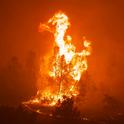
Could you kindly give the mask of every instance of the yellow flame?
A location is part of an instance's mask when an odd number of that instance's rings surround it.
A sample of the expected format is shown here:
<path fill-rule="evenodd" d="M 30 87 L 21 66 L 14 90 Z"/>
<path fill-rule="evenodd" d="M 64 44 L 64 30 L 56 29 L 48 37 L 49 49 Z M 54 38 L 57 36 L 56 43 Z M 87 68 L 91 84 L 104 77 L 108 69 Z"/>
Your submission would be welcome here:
<path fill-rule="evenodd" d="M 40 29 L 49 31 L 53 33 L 55 40 L 55 48 L 57 49 L 55 53 L 53 61 L 51 63 L 51 67 L 48 73 L 49 76 L 54 79 L 54 81 L 59 83 L 59 88 L 58 93 L 54 93 L 49 90 L 39 91 L 36 96 L 36 98 L 28 102 L 36 103 L 40 103 L 42 101 L 46 101 L 45 104 L 47 103 L 47 105 L 52 106 L 56 104 L 57 104 L 58 100 L 63 101 L 63 96 L 69 97 L 69 98 L 73 96 L 77 96 L 79 93 L 76 87 L 81 77 L 82 73 L 86 71 L 88 67 L 87 62 L 87 56 L 89 56 L 90 55 L 91 43 L 85 39 L 83 43 L 83 45 L 84 49 L 80 52 L 76 52 L 76 48 L 72 43 L 72 37 L 69 35 L 65 35 L 68 28 L 69 28 L 70 24 L 68 17 L 62 12 L 58 12 L 50 19 L 49 20 L 47 24 L 40 24 Z"/>
<path fill-rule="evenodd" d="M 54 35 L 56 44 L 59 48 L 59 54 L 58 52 L 59 56 L 65 55 L 64 56 L 66 63 L 66 64 L 70 64 L 71 62 L 72 66 L 73 64 L 72 71 L 70 71 L 70 75 L 72 76 L 74 80 L 79 81 L 81 77 L 82 72 L 86 71 L 87 69 L 87 63 L 86 56 L 89 56 L 90 55 L 90 51 L 89 49 L 91 44 L 90 42 L 86 40 L 84 41 L 84 45 L 85 49 L 78 53 L 79 52 L 75 52 L 75 46 L 71 44 L 72 39 L 69 35 L 66 37 L 67 39 L 66 41 L 64 40 L 65 34 L 67 30 L 70 25 L 68 18 L 64 13 L 58 12 L 60 13 L 56 13 L 48 22 L 48 23 L 52 23 L 52 25 L 55 25 L 55 30 Z M 53 68 L 52 72 L 50 72 L 50 76 L 55 76 L 56 71 L 54 67 Z"/>

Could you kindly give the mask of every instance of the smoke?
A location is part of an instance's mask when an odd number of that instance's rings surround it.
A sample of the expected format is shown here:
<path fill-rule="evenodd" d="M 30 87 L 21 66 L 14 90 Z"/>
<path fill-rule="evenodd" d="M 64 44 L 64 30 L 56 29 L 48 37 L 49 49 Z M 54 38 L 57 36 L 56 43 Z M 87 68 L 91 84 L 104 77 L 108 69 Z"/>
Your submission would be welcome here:
<path fill-rule="evenodd" d="M 87 108 L 89 111 L 92 109 L 98 110 L 98 108 L 104 108 L 106 95 L 107 96 L 111 97 L 120 103 L 117 104 L 123 105 L 124 103 L 123 95 L 124 91 L 124 80 L 123 76 L 124 72 L 124 68 L 123 64 L 124 62 L 123 53 L 124 39 L 123 35 L 124 31 L 123 1 L 97 1 L 93 2 L 89 1 L 88 2 L 80 0 L 70 1 L 68 2 L 64 0 L 62 2 L 57 1 L 37 2 L 29 1 L 30 5 L 28 3 L 19 2 L 19 3 L 15 1 L 12 3 L 6 0 L 1 8 L 2 16 L 1 25 L 2 33 L 0 45 L 0 60 L 1 65 L 7 66 L 7 62 L 13 55 L 17 56 L 22 64 L 23 66 L 25 63 L 25 59 L 28 52 L 31 49 L 37 53 L 39 58 L 43 58 L 48 51 L 52 49 L 53 42 L 53 38 L 50 34 L 44 33 L 42 34 L 38 32 L 38 26 L 40 22 L 45 20 L 53 14 L 56 10 L 60 9 L 66 12 L 69 16 L 71 20 L 72 25 L 70 33 L 72 34 L 74 42 L 79 47 L 82 42 L 80 41 L 82 34 L 92 41 L 92 46 L 93 50 L 91 55 L 88 61 L 88 71 L 90 79 L 83 81 L 81 80 L 81 95 L 78 101 L 80 108 L 82 111 Z M 5 71 L 4 78 L 9 80 L 5 84 L 9 88 L 2 87 L 4 82 L 1 78 L 0 83 L 0 88 L 4 89 L 4 95 L 0 89 L 1 99 L 6 98 L 5 102 L 7 104 L 12 100 L 6 96 L 6 93 L 10 87 L 14 85 L 15 87 L 11 91 L 15 94 L 14 90 L 18 88 L 18 82 L 15 86 L 11 80 L 10 82 L 6 73 L 10 71 Z M 19 83 L 21 86 L 21 91 L 28 89 L 31 83 L 27 83 L 26 79 L 24 82 L 19 81 Z M 17 96 L 13 96 L 13 101 L 16 99 L 19 103 L 21 101 L 18 95 L 21 92 L 16 92 Z M 12 73 L 14 80 L 18 79 Z M 2 75 L 4 70 L 1 70 Z M 15 98 L 18 97 L 18 99 Z"/>

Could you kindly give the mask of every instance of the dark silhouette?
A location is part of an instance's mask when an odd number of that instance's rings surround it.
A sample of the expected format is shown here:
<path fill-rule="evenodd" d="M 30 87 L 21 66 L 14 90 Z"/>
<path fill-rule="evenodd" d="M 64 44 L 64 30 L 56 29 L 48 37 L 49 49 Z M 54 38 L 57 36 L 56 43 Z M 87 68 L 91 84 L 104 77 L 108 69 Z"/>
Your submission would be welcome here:
<path fill-rule="evenodd" d="M 116 116 L 116 118 L 109 117 L 96 119 L 87 119 L 81 116 L 80 112 L 73 108 L 72 107 L 72 103 L 73 103 L 71 99 L 67 99 L 69 100 L 64 101 L 61 106 L 54 111 L 52 116 L 39 114 L 35 112 L 30 111 L 24 108 L 22 105 L 15 108 L 14 107 L 4 106 L 0 106 L 0 124 L 70 124 L 68 123 L 75 124 L 109 124 L 123 124 L 124 122 L 124 116 L 123 114 Z"/>
<path fill-rule="evenodd" d="M 19 60 L 16 56 L 13 56 L 6 66 L 1 69 L 0 72 L 0 104 L 5 105 L 5 104 L 15 106 L 15 105 L 19 105 L 22 101 L 26 101 L 28 99 L 32 96 L 36 94 L 36 80 L 37 82 L 35 71 L 36 73 L 36 69 L 34 69 L 34 64 L 35 58 L 34 56 L 30 57 L 29 61 L 27 63 L 28 66 L 24 67 L 25 66 L 21 64 Z"/>

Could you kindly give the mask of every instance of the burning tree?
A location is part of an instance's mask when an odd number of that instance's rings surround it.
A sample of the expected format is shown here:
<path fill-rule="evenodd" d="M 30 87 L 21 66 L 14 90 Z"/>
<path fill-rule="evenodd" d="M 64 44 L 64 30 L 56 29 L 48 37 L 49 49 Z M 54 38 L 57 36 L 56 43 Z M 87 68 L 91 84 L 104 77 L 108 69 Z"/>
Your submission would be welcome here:
<path fill-rule="evenodd" d="M 87 56 L 91 55 L 90 54 L 91 47 L 91 43 L 85 39 L 83 43 L 82 51 L 78 52 L 76 49 L 76 48 L 72 43 L 72 38 L 70 35 L 66 35 L 66 32 L 70 25 L 70 23 L 68 17 L 62 12 L 58 12 L 51 18 L 50 18 L 46 24 L 40 24 L 39 28 L 41 32 L 45 30 L 51 32 L 54 36 L 55 42 L 54 46 L 53 53 L 52 57 L 50 57 L 48 67 L 48 71 L 47 73 L 50 79 L 51 78 L 52 79 L 54 83 L 53 84 L 50 82 L 51 83 L 49 89 L 48 87 L 43 90 L 38 90 L 37 95 L 32 99 L 27 102 L 25 102 L 26 106 L 28 104 L 39 104 L 47 106 L 54 106 L 59 104 L 57 103 L 62 103 L 65 99 L 64 100 L 65 97 L 68 98 L 76 97 L 79 93 L 78 83 L 82 75 L 87 69 L 88 65 L 87 64 Z M 52 85 L 55 84 L 55 86 Z"/>

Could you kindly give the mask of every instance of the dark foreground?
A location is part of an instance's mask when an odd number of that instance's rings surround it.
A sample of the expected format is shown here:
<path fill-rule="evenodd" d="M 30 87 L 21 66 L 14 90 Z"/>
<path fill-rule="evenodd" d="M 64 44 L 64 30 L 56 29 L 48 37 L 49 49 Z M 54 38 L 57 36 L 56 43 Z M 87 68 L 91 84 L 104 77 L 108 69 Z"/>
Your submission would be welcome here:
<path fill-rule="evenodd" d="M 80 116 L 80 113 L 77 113 L 73 111 L 70 111 L 73 113 L 63 112 L 63 113 L 59 110 L 58 109 L 56 113 L 55 111 L 53 115 L 42 115 L 35 112 L 29 111 L 24 108 L 21 106 L 14 108 L 13 107 L 1 106 L 0 109 L 0 124 L 67 124 L 65 123 L 70 124 L 124 124 L 124 115 L 119 115 L 115 118 L 109 117 L 97 119 L 91 119 L 85 118 Z M 59 113 L 60 111 L 60 115 Z"/>

